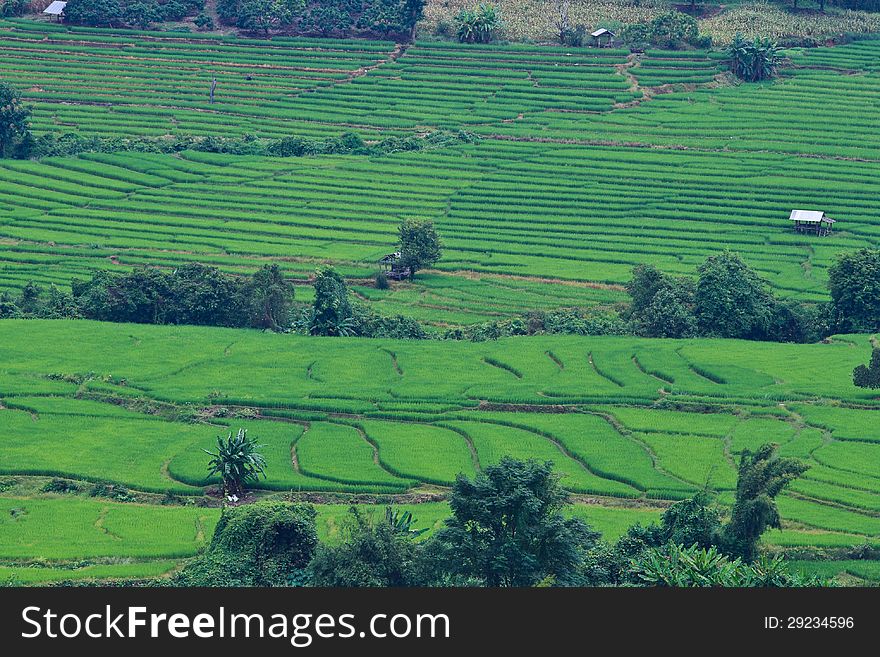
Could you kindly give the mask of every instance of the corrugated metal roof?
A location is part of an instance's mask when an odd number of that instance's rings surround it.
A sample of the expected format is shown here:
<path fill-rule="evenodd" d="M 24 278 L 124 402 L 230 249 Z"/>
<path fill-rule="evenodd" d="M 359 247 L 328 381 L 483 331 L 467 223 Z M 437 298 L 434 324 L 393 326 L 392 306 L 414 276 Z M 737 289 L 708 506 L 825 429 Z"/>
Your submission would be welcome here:
<path fill-rule="evenodd" d="M 591 33 L 591 36 L 596 37 L 603 36 L 601 35 L 608 34 L 613 36 L 613 32 L 605 28 L 601 28 Z"/>
<path fill-rule="evenodd" d="M 823 211 L 799 210 L 792 210 L 790 216 L 790 220 L 794 221 L 809 222 L 814 222 L 818 223 L 824 219 L 828 220 Z"/>
<path fill-rule="evenodd" d="M 43 11 L 44 14 L 55 15 L 61 15 L 66 7 L 67 1 L 55 0 Z"/>

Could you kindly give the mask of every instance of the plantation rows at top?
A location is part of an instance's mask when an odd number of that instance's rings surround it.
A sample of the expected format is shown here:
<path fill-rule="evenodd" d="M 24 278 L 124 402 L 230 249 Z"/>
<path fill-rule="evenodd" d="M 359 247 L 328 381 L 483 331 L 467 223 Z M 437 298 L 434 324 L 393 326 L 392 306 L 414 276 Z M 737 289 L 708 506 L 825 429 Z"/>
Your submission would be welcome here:
<path fill-rule="evenodd" d="M 481 143 L 381 157 L 341 156 L 277 159 L 186 153 L 178 157 L 140 154 L 90 155 L 33 162 L 5 162 L 0 169 L 0 288 L 19 289 L 29 280 L 66 287 L 71 279 L 99 268 L 204 261 L 230 270 L 251 271 L 268 259 L 281 262 L 290 275 L 305 279 L 318 262 L 334 262 L 348 277 L 370 277 L 378 259 L 392 248 L 401 217 L 432 217 L 446 243 L 445 255 L 434 271 L 387 291 L 355 289 L 385 313 L 398 312 L 439 324 L 466 324 L 538 308 L 612 303 L 623 298 L 621 286 L 633 265 L 648 261 L 671 273 L 691 274 L 703 258 L 725 247 L 739 251 L 782 295 L 824 299 L 828 265 L 836 252 L 878 243 L 877 184 L 880 117 L 874 109 L 880 95 L 880 41 L 791 53 L 793 65 L 775 85 L 717 86 L 718 54 L 651 51 L 640 58 L 619 50 L 419 43 L 403 49 L 383 42 L 282 39 L 188 38 L 95 30 L 75 30 L 23 21 L 0 22 L 0 78 L 18 87 L 35 107 L 34 130 L 89 135 L 230 135 L 334 137 L 351 130 L 368 139 L 461 127 L 483 137 Z M 788 212 L 800 207 L 821 209 L 840 221 L 834 237 L 818 240 L 788 233 Z M 216 103 L 208 103 L 210 81 L 218 79 Z M 688 85 L 658 96 L 658 87 L 674 83 Z"/>

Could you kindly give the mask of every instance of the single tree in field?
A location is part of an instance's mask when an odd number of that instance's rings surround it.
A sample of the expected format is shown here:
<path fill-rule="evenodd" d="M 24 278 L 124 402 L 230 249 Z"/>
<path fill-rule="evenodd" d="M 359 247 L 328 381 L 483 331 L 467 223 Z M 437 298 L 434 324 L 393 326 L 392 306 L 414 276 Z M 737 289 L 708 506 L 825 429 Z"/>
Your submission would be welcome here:
<path fill-rule="evenodd" d="M 30 108 L 22 104 L 20 92 L 4 82 L 0 82 L 0 157 L 9 157 L 14 155 L 18 144 L 30 135 L 28 120 L 31 112 Z"/>
<path fill-rule="evenodd" d="M 872 352 L 872 356 L 869 365 L 860 365 L 855 368 L 853 372 L 853 384 L 859 387 L 875 389 L 880 387 L 880 348 L 875 347 Z"/>
<path fill-rule="evenodd" d="M 399 238 L 400 264 L 404 267 L 410 267 L 410 277 L 413 277 L 418 270 L 426 268 L 435 263 L 440 259 L 442 252 L 442 243 L 432 221 L 427 220 L 405 219 L 399 227 Z"/>
<path fill-rule="evenodd" d="M 450 498 L 451 517 L 426 547 L 449 577 L 476 581 L 485 586 L 533 586 L 540 582 L 551 582 L 561 585 L 578 584 L 587 551 L 595 547 L 600 535 L 578 519 L 566 518 L 562 513 L 570 503 L 568 493 L 562 488 L 550 462 L 521 461 L 505 456 L 499 463 L 488 467 L 472 480 L 460 474 L 454 484 Z"/>
<path fill-rule="evenodd" d="M 225 440 L 221 437 L 217 437 L 217 452 L 202 450 L 211 456 L 208 467 L 209 471 L 208 476 L 219 475 L 222 479 L 224 499 L 227 495 L 243 496 L 245 484 L 250 481 L 256 481 L 261 475 L 265 477 L 266 462 L 259 450 L 264 446 L 258 445 L 255 439 L 248 439 L 246 429 L 239 429 L 235 436 L 230 432 Z"/>
<path fill-rule="evenodd" d="M 742 453 L 738 470 L 737 490 L 730 520 L 725 526 L 723 540 L 726 553 L 750 563 L 757 555 L 757 545 L 761 535 L 769 528 L 781 528 L 781 522 L 775 499 L 789 483 L 803 474 L 810 467 L 798 459 L 789 457 L 780 457 L 776 454 L 778 446 L 774 444 L 765 444 L 754 452 L 746 450 Z"/>

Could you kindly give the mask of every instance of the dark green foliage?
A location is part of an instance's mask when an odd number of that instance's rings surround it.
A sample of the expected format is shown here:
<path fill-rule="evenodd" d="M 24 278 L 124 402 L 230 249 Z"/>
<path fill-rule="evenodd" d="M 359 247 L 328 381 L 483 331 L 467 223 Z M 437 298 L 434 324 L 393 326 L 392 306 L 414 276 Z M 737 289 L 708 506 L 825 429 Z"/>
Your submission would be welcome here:
<path fill-rule="evenodd" d="M 373 0 L 367 2 L 357 22 L 357 27 L 386 36 L 393 34 L 401 34 L 413 31 L 415 25 L 422 16 L 425 0 Z"/>
<path fill-rule="evenodd" d="M 132 502 L 137 499 L 130 493 L 128 489 L 121 485 L 105 482 L 100 482 L 93 485 L 89 491 L 90 497 L 102 497 L 112 499 L 121 502 Z"/>
<path fill-rule="evenodd" d="M 316 512 L 311 505 L 274 502 L 260 502 L 233 508 L 226 508 L 217 525 L 210 545 L 204 554 L 186 566 L 174 579 L 174 585 L 191 587 L 218 586 L 285 586 L 302 579 L 302 572 L 312 559 L 318 542 L 315 522 Z"/>
<path fill-rule="evenodd" d="M 694 546 L 706 549 L 719 544 L 719 538 L 722 530 L 721 515 L 708 492 L 702 491 L 692 498 L 675 503 L 664 512 L 661 518 L 659 537 L 662 543 L 672 542 L 679 545 Z"/>
<path fill-rule="evenodd" d="M 300 23 L 300 29 L 306 33 L 316 33 L 326 37 L 334 33 L 343 33 L 349 30 L 353 25 L 353 19 L 350 11 L 346 9 L 344 0 L 326 0 L 328 2 L 312 3 L 304 14 Z"/>
<path fill-rule="evenodd" d="M 186 136 L 162 137 L 84 137 L 70 132 L 62 135 L 46 134 L 36 140 L 26 157 L 66 156 L 89 152 L 130 152 L 175 153 L 187 150 L 238 155 L 266 155 L 276 157 L 295 157 L 325 154 L 380 155 L 399 152 L 441 148 L 461 143 L 475 143 L 480 140 L 476 135 L 463 131 L 437 131 L 418 137 L 390 137 L 367 146 L 359 136 L 349 133 L 333 138 L 322 140 L 293 136 L 276 139 L 255 139 L 251 137 L 208 137 Z"/>
<path fill-rule="evenodd" d="M 633 277 L 626 287 L 632 299 L 630 313 L 635 332 L 640 335 L 651 337 L 665 337 L 678 338 L 691 337 L 697 334 L 697 327 L 694 312 L 694 293 L 693 284 L 689 279 L 668 277 L 652 265 L 638 265 L 633 270 Z"/>
<path fill-rule="evenodd" d="M 769 39 L 755 38 L 752 42 L 745 39 L 738 33 L 727 51 L 731 70 L 736 76 L 745 81 L 752 82 L 767 80 L 776 76 L 777 70 L 783 59 L 780 49 L 777 44 Z"/>
<path fill-rule="evenodd" d="M 467 43 L 489 43 L 495 39 L 502 26 L 501 16 L 493 4 L 481 4 L 474 9 L 461 9 L 453 18 L 457 37 L 460 42 Z"/>
<path fill-rule="evenodd" d="M 405 219 L 399 227 L 398 249 L 400 253 L 400 265 L 410 268 L 412 278 L 418 270 L 431 266 L 440 259 L 442 251 L 442 243 L 432 221 L 428 220 Z"/>
<path fill-rule="evenodd" d="M 347 286 L 343 277 L 333 269 L 328 267 L 317 270 L 314 283 L 315 293 L 311 323 L 309 331 L 312 335 L 333 336 L 347 336 L 356 335 L 356 323 L 353 317 L 353 310 Z"/>
<path fill-rule="evenodd" d="M 498 464 L 490 466 L 471 480 L 461 474 L 457 477 L 450 496 L 451 517 L 432 539 L 428 548 L 438 571 L 453 579 L 463 578 L 481 582 L 487 586 L 530 586 L 550 580 L 559 585 L 582 584 L 580 570 L 586 560 L 586 551 L 595 546 L 599 536 L 580 520 L 565 518 L 561 513 L 570 502 L 550 463 L 524 462 L 505 456 Z"/>
<path fill-rule="evenodd" d="M 284 278 L 277 265 L 266 265 L 246 279 L 224 274 L 215 268 L 193 263 L 168 272 L 154 268 L 144 268 L 121 276 L 104 271 L 96 272 L 89 281 L 73 281 L 71 303 L 73 310 L 69 315 L 107 321 L 164 324 L 185 324 L 282 329 L 287 325 L 293 288 Z M 30 312 L 34 316 L 47 316 L 46 312 Z M 56 307 L 66 299 L 59 297 Z M 27 310 L 19 303 L 23 313 L 28 314 Z"/>
<path fill-rule="evenodd" d="M 179 21 L 204 9 L 204 0 L 70 0 L 66 6 L 63 14 L 65 21 L 73 24 L 100 27 L 128 26 L 146 29 L 156 22 L 171 21 Z"/>
<path fill-rule="evenodd" d="M 164 14 L 157 3 L 146 1 L 128 2 L 122 9 L 122 19 L 125 24 L 142 29 L 148 29 L 152 23 L 164 20 Z"/>
<path fill-rule="evenodd" d="M 30 0 L 3 0 L 0 3 L 0 16 L 5 17 L 10 17 L 19 16 L 27 12 L 30 2 Z"/>
<path fill-rule="evenodd" d="M 758 339 L 766 335 L 773 311 L 774 299 L 766 290 L 765 283 L 736 254 L 726 251 L 716 256 L 710 256 L 699 268 L 699 278 L 694 297 L 697 320 L 701 333 L 707 336 L 729 338 Z"/>
<path fill-rule="evenodd" d="M 268 36 L 271 30 L 289 26 L 297 20 L 305 7 L 305 0 L 238 0 L 237 5 L 236 26 L 248 30 L 259 31 Z"/>
<path fill-rule="evenodd" d="M 100 26 L 107 27 L 121 25 L 123 21 L 123 7 L 120 0 L 69 0 L 64 11 L 64 20 L 70 23 L 96 27 Z"/>
<path fill-rule="evenodd" d="M 696 545 L 688 547 L 669 542 L 662 547 L 648 549 L 633 565 L 635 579 L 642 585 L 664 587 L 804 587 L 827 584 L 819 579 L 790 573 L 785 561 L 780 557 L 759 560 L 751 564 L 744 563 L 739 559 L 732 559 L 720 552 L 715 547 L 703 548 Z"/>
<path fill-rule="evenodd" d="M 239 429 L 234 437 L 231 431 L 225 440 L 221 437 L 217 436 L 217 452 L 202 450 L 207 454 L 212 457 L 208 464 L 208 476 L 219 475 L 223 483 L 223 494 L 242 497 L 244 493 L 244 487 L 246 483 L 257 480 L 261 475 L 265 477 L 266 462 L 259 450 L 264 446 L 257 444 L 255 439 L 248 438 L 246 429 Z"/>
<path fill-rule="evenodd" d="M 79 492 L 82 490 L 80 486 L 74 482 L 69 480 L 54 478 L 43 486 L 41 490 L 42 492 L 63 494 L 74 494 Z"/>
<path fill-rule="evenodd" d="M 698 23 L 694 18 L 678 11 L 669 11 L 654 18 L 650 23 L 629 25 L 622 33 L 623 40 L 632 47 L 641 50 L 649 46 L 653 46 L 670 50 L 679 50 L 689 48 L 707 48 L 711 46 L 711 37 L 704 37 L 699 35 Z"/>
<path fill-rule="evenodd" d="M 832 301 L 832 312 L 838 330 L 848 332 L 871 332 L 880 331 L 880 248 L 864 248 L 853 252 L 839 255 L 829 269 L 829 284 Z"/>
<path fill-rule="evenodd" d="M 340 544 L 331 546 L 321 545 L 309 568 L 312 585 L 335 587 L 372 587 L 411 586 L 419 584 L 416 566 L 417 545 L 412 540 L 415 534 L 411 528 L 411 517 L 403 517 L 388 508 L 384 517 L 377 521 L 373 521 L 362 513 L 358 507 L 352 505 L 350 521 L 344 528 L 344 537 Z"/>
<path fill-rule="evenodd" d="M 213 18 L 209 15 L 203 12 L 197 15 L 193 21 L 199 30 L 204 31 L 212 31 L 215 27 Z"/>
<path fill-rule="evenodd" d="M 779 457 L 776 453 L 778 446 L 774 444 L 765 444 L 754 452 L 744 450 L 740 459 L 736 495 L 730 519 L 724 530 L 723 540 L 725 552 L 750 563 L 757 555 L 757 546 L 760 536 L 769 528 L 781 528 L 781 523 L 775 499 L 789 483 L 802 475 L 810 467 L 798 459 L 789 457 Z"/>
<path fill-rule="evenodd" d="M 384 290 L 389 288 L 390 286 L 387 276 L 384 272 L 380 271 L 375 276 L 374 283 L 376 289 Z"/>
<path fill-rule="evenodd" d="M 0 81 L 0 158 L 15 157 L 20 158 L 29 157 L 32 141 L 29 125 L 29 118 L 32 110 L 22 103 L 20 92 L 4 82 Z"/>
<path fill-rule="evenodd" d="M 875 389 L 880 388 L 880 348 L 875 347 L 872 351 L 872 355 L 869 365 L 860 365 L 855 368 L 853 372 L 853 384 L 859 387 Z"/>
<path fill-rule="evenodd" d="M 253 275 L 247 287 L 246 297 L 250 299 L 250 325 L 254 327 L 269 329 L 277 331 L 287 325 L 293 294 L 292 287 L 285 279 L 278 266 L 273 264 L 264 266 Z"/>

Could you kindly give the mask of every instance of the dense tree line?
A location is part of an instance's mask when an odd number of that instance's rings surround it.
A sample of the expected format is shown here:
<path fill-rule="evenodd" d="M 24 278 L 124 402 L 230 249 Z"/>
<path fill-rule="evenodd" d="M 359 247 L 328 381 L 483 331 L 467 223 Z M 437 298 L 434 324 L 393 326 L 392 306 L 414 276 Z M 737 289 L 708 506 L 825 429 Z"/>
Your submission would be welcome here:
<path fill-rule="evenodd" d="M 73 24 L 97 27 L 114 27 L 127 26 L 147 29 L 154 23 L 170 21 L 179 21 L 195 14 L 204 9 L 204 0 L 69 0 L 63 14 L 65 21 Z"/>
<path fill-rule="evenodd" d="M 672 505 L 663 513 L 660 523 L 634 527 L 612 544 L 582 521 L 566 513 L 571 502 L 550 462 L 520 461 L 507 457 L 471 479 L 460 474 L 448 495 L 451 515 L 434 535 L 424 540 L 417 518 L 388 509 L 383 517 L 371 518 L 353 506 L 349 520 L 342 528 L 342 540 L 333 545 L 318 543 L 312 506 L 265 502 L 225 510 L 208 551 L 177 574 L 175 584 L 186 586 L 271 586 L 304 585 L 339 587 L 451 586 L 801 586 L 819 583 L 790 573 L 781 558 L 769 559 L 758 554 L 758 539 L 766 529 L 780 526 L 774 497 L 806 468 L 796 459 L 778 457 L 772 445 L 742 454 L 735 502 L 728 520 L 706 492 Z"/>
<path fill-rule="evenodd" d="M 651 265 L 636 266 L 627 288 L 632 300 L 628 313 L 634 332 L 647 337 L 713 337 L 792 342 L 814 342 L 836 332 L 870 332 L 880 330 L 880 249 L 866 249 L 839 255 L 829 271 L 830 303 L 810 303 L 776 298 L 767 288 L 767 284 L 734 253 L 726 252 L 710 257 L 699 267 L 697 280 L 666 275 Z"/>
<path fill-rule="evenodd" d="M 17 297 L 5 293 L 0 299 L 0 318 L 81 318 L 105 321 L 159 324 L 185 324 L 256 328 L 280 330 L 288 325 L 291 305 L 294 295 L 293 289 L 276 265 L 266 265 L 249 277 L 239 277 L 224 273 L 216 268 L 194 263 L 169 271 L 145 267 L 122 275 L 101 270 L 85 281 L 74 280 L 69 294 L 53 286 L 46 290 L 32 283 L 26 285 Z"/>
<path fill-rule="evenodd" d="M 422 17 L 425 0 L 218 0 L 217 11 L 222 23 L 261 33 L 265 36 L 277 30 L 293 33 L 326 36 L 355 33 L 404 38 L 412 38 L 416 24 Z"/>

